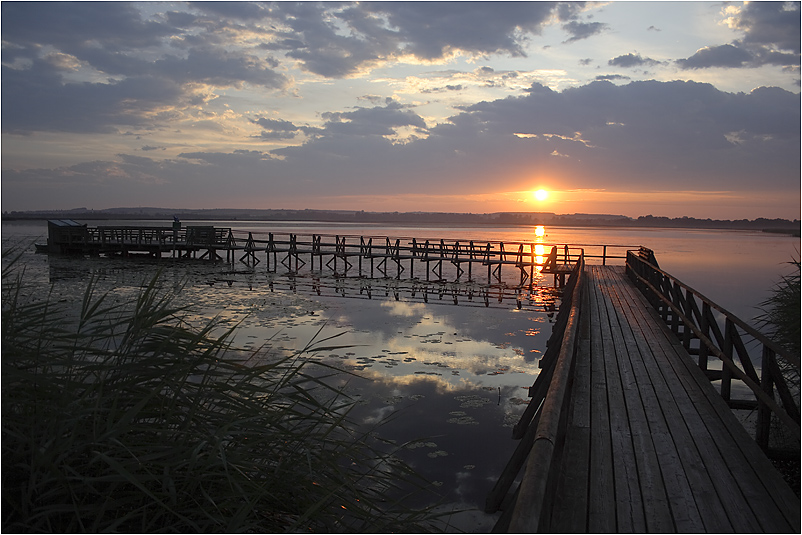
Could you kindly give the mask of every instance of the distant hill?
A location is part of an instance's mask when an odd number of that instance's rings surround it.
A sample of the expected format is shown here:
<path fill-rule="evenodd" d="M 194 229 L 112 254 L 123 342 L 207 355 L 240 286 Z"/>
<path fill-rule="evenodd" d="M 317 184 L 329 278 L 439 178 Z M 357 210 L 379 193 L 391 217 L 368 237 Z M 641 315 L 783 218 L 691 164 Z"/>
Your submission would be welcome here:
<path fill-rule="evenodd" d="M 741 229 L 772 231 L 800 235 L 800 220 L 758 218 L 754 220 L 725 220 L 699 219 L 686 217 L 672 218 L 648 215 L 635 218 L 620 215 L 598 214 L 558 214 L 547 212 L 448 213 L 444 212 L 373 212 L 348 210 L 274 209 L 255 210 L 241 209 L 202 209 L 196 210 L 150 207 L 98 209 L 79 208 L 59 211 L 12 211 L 2 213 L 3 220 L 60 219 L 101 220 L 115 219 L 150 220 L 172 220 L 174 216 L 186 220 L 298 221 L 350 222 L 359 223 L 396 223 L 456 225 L 524 225 L 635 227 Z"/>

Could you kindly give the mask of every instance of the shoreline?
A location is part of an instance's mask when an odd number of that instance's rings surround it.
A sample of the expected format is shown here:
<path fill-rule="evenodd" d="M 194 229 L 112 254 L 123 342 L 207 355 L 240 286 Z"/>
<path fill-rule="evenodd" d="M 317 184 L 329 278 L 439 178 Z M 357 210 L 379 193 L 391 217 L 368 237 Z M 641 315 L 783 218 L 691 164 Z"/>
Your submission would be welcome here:
<path fill-rule="evenodd" d="M 311 210 L 265 210 L 257 211 L 216 209 L 194 210 L 144 209 L 139 213 L 123 209 L 118 210 L 88 211 L 83 210 L 22 212 L 3 213 L 0 221 L 45 221 L 53 219 L 69 219 L 91 221 L 125 221 L 129 220 L 150 221 L 172 221 L 174 216 L 184 220 L 207 221 L 326 223 L 376 225 L 451 227 L 522 227 L 539 225 L 557 227 L 584 228 L 657 228 L 680 229 L 741 230 L 758 231 L 799 237 L 802 229 L 799 220 L 773 219 L 760 218 L 753 220 L 722 220 L 700 219 L 686 217 L 676 218 L 642 216 L 636 219 L 627 217 L 599 214 L 580 214 L 562 215 L 538 212 L 509 212 L 482 214 L 462 213 L 333 211 Z"/>

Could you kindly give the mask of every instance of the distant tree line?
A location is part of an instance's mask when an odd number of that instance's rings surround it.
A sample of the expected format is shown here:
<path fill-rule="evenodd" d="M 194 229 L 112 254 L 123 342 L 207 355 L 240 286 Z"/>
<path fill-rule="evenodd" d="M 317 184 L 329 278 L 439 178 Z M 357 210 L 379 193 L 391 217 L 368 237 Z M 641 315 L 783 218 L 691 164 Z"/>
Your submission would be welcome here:
<path fill-rule="evenodd" d="M 753 220 L 745 219 L 731 220 L 701 219 L 689 217 L 673 218 L 649 215 L 633 218 L 621 215 L 595 214 L 556 214 L 549 212 L 450 213 L 446 212 L 380 212 L 344 210 L 321 210 L 265 209 L 259 210 L 237 209 L 216 209 L 194 210 L 155 208 L 121 208 L 98 210 L 78 209 L 59 211 L 19 211 L 3 212 L 2 217 L 7 220 L 77 219 L 82 220 L 129 219 L 171 219 L 175 216 L 187 220 L 234 220 L 251 221 L 264 220 L 287 221 L 309 221 L 371 223 L 457 224 L 484 225 L 526 225 L 633 227 L 737 229 L 774 231 L 799 235 L 800 220 L 758 218 Z"/>

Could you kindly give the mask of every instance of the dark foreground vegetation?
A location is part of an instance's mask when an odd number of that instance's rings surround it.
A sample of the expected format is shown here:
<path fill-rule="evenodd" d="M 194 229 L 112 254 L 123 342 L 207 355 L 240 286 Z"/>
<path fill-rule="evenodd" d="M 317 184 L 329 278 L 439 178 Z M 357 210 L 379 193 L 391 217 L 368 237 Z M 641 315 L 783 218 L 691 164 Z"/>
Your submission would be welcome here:
<path fill-rule="evenodd" d="M 782 277 L 772 290 L 769 298 L 760 304 L 761 314 L 756 318 L 762 329 L 768 333 L 770 337 L 786 349 L 796 355 L 800 355 L 802 334 L 801 330 L 802 322 L 802 287 L 800 275 L 800 261 L 795 259 L 788 263 L 795 268 L 790 274 Z M 774 461 L 777 467 L 796 494 L 800 496 L 800 459 Z M 800 390 L 800 377 L 798 371 L 787 365 L 781 368 L 787 380 L 798 394 Z"/>
<path fill-rule="evenodd" d="M 309 354 L 332 349 L 332 340 L 323 340 L 288 360 L 259 353 L 242 354 L 229 344 L 231 331 L 217 337 L 214 321 L 196 329 L 184 322 L 187 310 L 175 306 L 172 291 L 160 288 L 158 277 L 145 285 L 134 302 L 117 302 L 108 295 L 95 295 L 95 284 L 88 284 L 82 303 L 73 304 L 37 297 L 13 264 L 3 270 L 2 313 L 2 532 L 417 532 L 438 529 L 437 516 L 431 509 L 413 511 L 404 505 L 410 493 L 428 492 L 426 482 L 392 454 L 393 447 L 348 420 L 353 401 L 327 384 L 326 378 L 338 370 L 310 372 Z"/>

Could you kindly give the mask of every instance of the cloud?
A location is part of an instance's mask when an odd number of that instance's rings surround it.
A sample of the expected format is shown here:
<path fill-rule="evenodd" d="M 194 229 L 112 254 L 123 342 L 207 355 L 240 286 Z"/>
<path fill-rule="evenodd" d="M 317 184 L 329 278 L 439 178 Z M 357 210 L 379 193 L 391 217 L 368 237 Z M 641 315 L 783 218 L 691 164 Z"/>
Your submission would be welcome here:
<path fill-rule="evenodd" d="M 423 130 L 427 128 L 424 120 L 412 111 L 404 109 L 395 101 L 390 100 L 385 107 L 359 108 L 350 112 L 327 112 L 322 114 L 322 118 L 327 121 L 321 131 L 321 135 L 326 136 L 330 134 L 356 136 L 390 136 L 396 133 L 397 128 L 407 126 L 413 127 Z"/>
<path fill-rule="evenodd" d="M 516 2 L 506 3 L 503 10 L 493 3 L 475 2 L 427 2 L 421 3 L 382 2 L 368 4 L 365 10 L 372 14 L 386 17 L 390 27 L 398 28 L 398 38 L 402 45 L 402 50 L 422 59 L 432 60 L 444 57 L 455 49 L 477 54 L 505 53 L 515 56 L 525 55 L 518 34 L 522 32 L 538 33 L 548 23 L 557 4 L 542 2 Z"/>
<path fill-rule="evenodd" d="M 213 88 L 242 87 L 246 84 L 279 91 L 287 88 L 292 81 L 277 71 L 278 61 L 268 55 L 251 53 L 244 48 L 216 46 L 214 33 L 207 38 L 194 37 L 195 46 L 187 46 L 188 38 L 209 22 L 195 15 L 171 13 L 160 20 L 146 20 L 135 4 L 99 2 L 87 3 L 20 3 L 2 3 L 3 58 L 2 87 L 4 106 L 2 118 L 2 132 L 26 133 L 41 130 L 72 132 L 113 132 L 121 128 L 155 129 L 213 98 Z M 181 42 L 179 50 L 169 47 Z M 184 27 L 192 27 L 192 34 L 188 34 Z"/>
<path fill-rule="evenodd" d="M 629 53 L 625 55 L 619 56 L 608 61 L 608 65 L 628 68 L 644 66 L 652 66 L 660 64 L 662 62 L 649 58 L 645 58 L 638 54 Z"/>
<path fill-rule="evenodd" d="M 113 52 L 135 48 L 158 46 L 164 38 L 174 34 L 175 29 L 168 24 L 156 21 L 143 20 L 136 4 L 112 2 L 5 2 L 1 4 L 2 14 L 1 27 L 4 41 L 25 47 L 32 54 L 40 44 L 48 44 L 56 47 L 67 53 L 80 57 L 80 50 L 100 48 Z"/>
<path fill-rule="evenodd" d="M 712 47 L 705 47 L 699 50 L 692 56 L 686 59 L 677 60 L 678 65 L 684 69 L 695 69 L 715 67 L 726 67 L 735 68 L 744 66 L 750 62 L 753 57 L 751 53 L 739 47 L 729 44 Z"/>
<path fill-rule="evenodd" d="M 729 6 L 724 10 L 728 16 L 725 21 L 729 27 L 743 32 L 744 37 L 731 43 L 704 47 L 688 58 L 676 60 L 677 65 L 683 69 L 700 69 L 717 67 L 728 68 L 752 68 L 764 65 L 777 65 L 798 72 L 800 59 L 800 4 L 788 2 L 748 2 L 741 7 Z"/>
<path fill-rule="evenodd" d="M 594 80 L 601 81 L 607 81 L 624 80 L 628 80 L 632 78 L 624 75 L 616 74 L 612 74 L 608 75 L 597 75 Z"/>
<path fill-rule="evenodd" d="M 147 76 L 128 78 L 120 81 L 107 83 L 64 83 L 62 76 L 51 66 L 37 59 L 31 68 L 23 71 L 3 66 L 1 79 L 3 99 L 2 132 L 23 133 L 37 131 L 53 131 L 82 133 L 105 132 L 116 132 L 119 125 L 146 129 L 153 128 L 158 118 L 157 111 L 176 106 L 186 106 L 193 97 L 177 84 L 168 79 Z"/>
<path fill-rule="evenodd" d="M 278 151 L 284 158 L 280 165 L 291 175 L 312 176 L 319 172 L 326 175 L 328 183 L 383 189 L 369 180 L 380 173 L 387 181 L 430 192 L 446 192 L 457 179 L 465 193 L 485 190 L 488 177 L 494 177 L 494 188 L 512 187 L 507 178 L 531 169 L 546 175 L 581 177 L 582 187 L 610 186 L 637 190 L 663 183 L 678 187 L 696 188 L 700 182 L 715 188 L 745 188 L 769 171 L 777 181 L 793 189 L 798 183 L 799 128 L 800 106 L 797 96 L 779 89 L 763 89 L 744 95 L 721 92 L 707 84 L 688 82 L 635 82 L 622 86 L 598 82 L 558 93 L 535 83 L 526 96 L 473 104 L 444 124 L 428 129 L 426 137 L 404 146 L 377 143 L 376 135 L 387 133 L 385 122 L 365 113 L 357 130 L 335 128 L 335 122 L 326 126 L 326 136 Z M 748 140 L 737 146 L 726 139 L 734 131 L 742 132 L 741 139 Z M 344 142 L 343 136 L 365 135 L 364 144 Z M 533 135 L 526 139 L 515 136 L 522 131 Z M 550 159 L 555 152 L 566 158 Z"/>
<path fill-rule="evenodd" d="M 748 2 L 743 5 L 735 16 L 730 19 L 730 25 L 745 32 L 744 45 L 757 45 L 771 47 L 800 54 L 800 2 Z"/>
<path fill-rule="evenodd" d="M 563 25 L 562 28 L 572 36 L 565 42 L 569 43 L 579 41 L 601 33 L 610 28 L 606 23 L 594 22 L 585 23 L 576 21 L 572 21 Z"/>
<path fill-rule="evenodd" d="M 142 193 L 125 185 L 149 182 L 148 196 L 156 195 L 167 204 L 201 205 L 212 194 L 220 206 L 257 202 L 259 192 L 269 192 L 273 199 L 307 195 L 402 195 L 412 191 L 427 195 L 453 194 L 456 183 L 461 195 L 521 190 L 523 176 L 564 177 L 573 188 L 602 188 L 613 191 L 649 191 L 660 189 L 727 191 L 753 189 L 758 182 L 763 191 L 798 191 L 800 151 L 800 103 L 798 95 L 776 88 L 761 88 L 748 93 L 727 93 L 702 83 L 649 81 L 619 85 L 601 81 L 559 92 L 534 83 L 524 96 L 481 102 L 465 107 L 445 123 L 426 129 L 422 117 L 391 99 L 378 106 L 323 112 L 324 125 L 300 144 L 272 150 L 188 151 L 171 160 L 121 156 L 114 161 L 92 162 L 66 168 L 30 170 L 3 169 L 4 191 L 18 197 L 45 187 L 69 199 L 69 184 L 116 184 L 110 204 L 121 195 L 133 203 Z M 279 118 L 258 118 L 251 122 L 276 135 L 301 132 L 306 128 Z M 421 135 L 406 143 L 394 143 L 393 135 L 404 129 L 415 129 Z M 80 194 L 71 202 L 80 204 Z"/>
<path fill-rule="evenodd" d="M 584 8 L 584 3 L 518 2 L 504 3 L 504 10 L 491 2 L 369 2 L 356 4 L 304 4 L 278 3 L 270 16 L 281 25 L 274 38 L 261 44 L 262 49 L 285 52 L 288 57 L 298 60 L 301 68 L 324 77 L 335 78 L 357 75 L 367 68 L 392 61 L 405 61 L 409 57 L 422 61 L 434 62 L 446 60 L 456 53 L 480 56 L 499 54 L 525 56 L 524 45 L 529 35 L 539 35 L 543 28 L 553 23 L 555 12 L 561 18 L 571 17 Z M 597 23 L 586 24 L 579 26 L 576 31 L 592 32 Z"/>
<path fill-rule="evenodd" d="M 263 58 L 240 51 L 229 51 L 221 48 L 207 49 L 198 49 L 194 48 L 189 50 L 187 57 L 166 56 L 152 63 L 152 69 L 160 76 L 173 79 L 180 83 L 203 83 L 220 87 L 237 86 L 246 83 L 267 88 L 280 89 L 287 87 L 289 83 L 288 79 L 274 70 L 278 66 L 278 62 L 271 58 Z"/>

